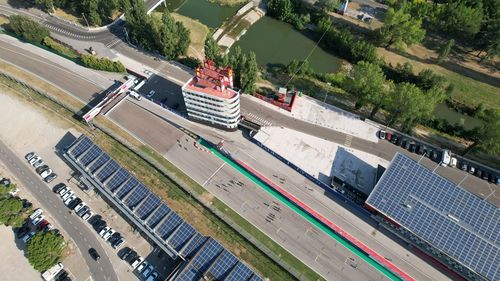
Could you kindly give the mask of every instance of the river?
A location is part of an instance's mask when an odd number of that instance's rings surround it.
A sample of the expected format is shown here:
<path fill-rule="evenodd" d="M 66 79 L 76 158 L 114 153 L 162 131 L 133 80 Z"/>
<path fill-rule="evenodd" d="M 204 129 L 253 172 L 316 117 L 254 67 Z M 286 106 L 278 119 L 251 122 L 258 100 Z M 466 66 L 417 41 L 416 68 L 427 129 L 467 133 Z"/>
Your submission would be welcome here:
<path fill-rule="evenodd" d="M 255 51 L 259 65 L 266 65 L 279 64 L 286 65 L 293 59 L 304 60 L 315 46 L 315 42 L 293 28 L 291 25 L 281 22 L 270 17 L 265 16 L 258 21 L 253 25 L 249 29 L 232 48 L 235 46 L 240 46 L 244 52 Z M 167 0 L 167 6 L 170 11 L 174 11 L 180 14 L 197 20 L 211 28 L 216 29 L 221 26 L 224 21 L 229 19 L 236 13 L 240 6 L 232 7 L 222 6 L 203 0 Z M 342 60 L 317 47 L 308 59 L 311 66 L 316 72 L 334 72 L 338 70 Z"/>

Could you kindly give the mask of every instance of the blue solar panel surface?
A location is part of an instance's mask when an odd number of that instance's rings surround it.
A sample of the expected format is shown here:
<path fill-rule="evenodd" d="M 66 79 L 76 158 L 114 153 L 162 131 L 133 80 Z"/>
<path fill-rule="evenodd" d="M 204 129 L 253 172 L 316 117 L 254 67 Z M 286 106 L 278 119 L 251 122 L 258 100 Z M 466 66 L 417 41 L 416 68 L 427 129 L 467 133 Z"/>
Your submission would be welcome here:
<path fill-rule="evenodd" d="M 196 231 L 192 226 L 185 222 L 183 222 L 181 226 L 176 230 L 174 234 L 167 242 L 177 251 L 181 250 L 181 249 L 196 233 Z"/>
<path fill-rule="evenodd" d="M 114 175 L 110 179 L 106 184 L 106 187 L 112 191 L 113 191 L 126 181 L 130 176 L 128 172 L 124 169 L 122 168 Z"/>
<path fill-rule="evenodd" d="M 90 148 L 90 149 L 80 156 L 79 161 L 82 165 L 84 167 L 86 167 L 88 165 L 95 159 L 100 155 L 101 155 L 102 151 L 100 148 L 95 145 Z"/>
<path fill-rule="evenodd" d="M 242 263 L 233 255 L 222 247 L 216 240 L 203 236 L 171 209 L 148 189 L 121 167 L 88 138 L 82 134 L 67 150 L 67 155 L 74 160 L 76 164 L 88 172 L 88 176 L 92 177 L 101 183 L 101 187 L 106 187 L 117 200 L 124 200 L 126 205 L 133 210 L 135 214 L 141 221 L 152 229 L 155 228 L 156 235 L 167 241 L 169 246 L 176 251 L 181 257 L 191 260 L 175 280 L 199 280 L 210 267 L 209 273 L 219 280 L 226 278 L 230 280 L 246 280 L 251 276 L 260 278 L 254 274 L 252 270 Z"/>
<path fill-rule="evenodd" d="M 224 279 L 229 273 L 234 266 L 238 263 L 238 259 L 232 254 L 228 251 L 224 250 L 213 264 L 208 270 L 209 273 L 214 277 L 215 277 L 215 280 L 224 280 Z"/>
<path fill-rule="evenodd" d="M 225 280 L 226 281 L 235 281 L 248 280 L 253 273 L 246 265 L 240 262 L 233 269 L 229 274 Z"/>
<path fill-rule="evenodd" d="M 224 249 L 216 240 L 210 238 L 203 246 L 199 251 L 192 261 L 193 266 L 201 272 L 205 272 L 217 257 Z"/>
<path fill-rule="evenodd" d="M 500 253 L 499 249 L 500 229 L 500 210 L 491 204 L 466 191 L 402 154 L 397 154 L 388 168 L 366 201 L 370 205 L 420 237 L 466 266 L 491 280 L 500 280 Z"/>
<path fill-rule="evenodd" d="M 162 239 L 167 239 L 172 233 L 183 221 L 183 220 L 177 213 L 173 212 L 157 227 L 156 231 L 161 238 L 162 236 Z"/>
<path fill-rule="evenodd" d="M 86 137 L 79 142 L 77 147 L 75 147 L 68 152 L 72 155 L 72 156 L 76 158 L 93 145 L 92 141 Z"/>
<path fill-rule="evenodd" d="M 162 203 L 154 212 L 151 216 L 147 221 L 147 226 L 151 228 L 154 228 L 163 218 L 166 215 L 171 211 L 169 207 L 166 204 Z"/>
<path fill-rule="evenodd" d="M 152 194 L 150 194 L 138 207 L 135 211 L 136 215 L 142 220 L 146 219 L 158 206 L 161 202 L 161 201 L 156 195 Z"/>

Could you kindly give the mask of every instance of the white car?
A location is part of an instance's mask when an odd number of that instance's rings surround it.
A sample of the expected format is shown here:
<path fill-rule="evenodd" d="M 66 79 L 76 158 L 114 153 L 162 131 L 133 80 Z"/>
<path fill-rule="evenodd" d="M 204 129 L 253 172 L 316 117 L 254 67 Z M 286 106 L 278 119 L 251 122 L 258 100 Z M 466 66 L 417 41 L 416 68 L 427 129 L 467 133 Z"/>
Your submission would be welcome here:
<path fill-rule="evenodd" d="M 41 179 L 44 179 L 53 172 L 52 169 L 51 170 L 50 168 L 46 170 L 39 175 L 43 178 Z"/>
<path fill-rule="evenodd" d="M 69 198 L 74 195 L 74 192 L 71 190 L 62 196 L 62 200 L 65 201 Z"/>
<path fill-rule="evenodd" d="M 108 232 L 111 228 L 112 227 L 106 227 L 102 229 L 99 233 L 99 234 L 102 238 L 104 234 Z"/>
<path fill-rule="evenodd" d="M 146 278 L 147 278 L 154 269 L 153 265 L 150 265 L 144 269 L 142 273 L 143 277 Z"/>
<path fill-rule="evenodd" d="M 454 157 L 452 157 L 450 163 L 450 167 L 456 167 L 457 163 L 457 159 Z"/>
<path fill-rule="evenodd" d="M 152 90 L 147 94 L 147 98 L 151 98 L 155 95 L 155 91 L 153 90 Z"/>
<path fill-rule="evenodd" d="M 75 200 L 77 197 L 77 195 L 73 194 L 64 201 L 64 203 L 67 207 L 71 202 L 71 201 Z"/>
<path fill-rule="evenodd" d="M 82 219 L 86 221 L 88 221 L 90 217 L 92 217 L 93 214 L 92 211 L 90 211 L 86 212 L 86 213 L 82 215 Z"/>
<path fill-rule="evenodd" d="M 116 231 L 113 229 L 111 228 L 102 236 L 105 241 L 107 241 Z"/>
<path fill-rule="evenodd" d="M 33 227 L 34 226 L 38 225 L 45 217 L 44 216 L 44 215 L 39 215 L 39 216 L 32 220 Z"/>
<path fill-rule="evenodd" d="M 82 202 L 79 204 L 73 209 L 75 213 L 77 212 L 85 206 L 87 205 L 83 202 Z"/>
<path fill-rule="evenodd" d="M 144 260 L 143 258 L 139 256 L 140 257 L 138 257 L 133 261 L 131 265 L 133 269 L 139 268 L 138 267 Z"/>
<path fill-rule="evenodd" d="M 34 157 L 29 160 L 29 164 L 32 165 L 36 162 L 42 159 L 40 158 L 42 157 L 36 156 Z"/>
<path fill-rule="evenodd" d="M 28 162 L 29 161 L 35 157 L 37 157 L 37 156 L 35 152 L 31 152 L 27 154 L 26 153 L 25 158 Z"/>
<path fill-rule="evenodd" d="M 149 266 L 149 263 L 145 261 L 144 261 L 136 268 L 137 272 L 141 273 L 144 269 L 145 270 L 146 267 Z"/>
<path fill-rule="evenodd" d="M 32 220 L 37 217 L 41 215 L 43 212 L 44 211 L 40 208 L 36 208 L 38 209 L 35 209 L 33 213 L 30 215 L 29 219 Z"/>
<path fill-rule="evenodd" d="M 65 194 L 70 191 L 70 188 L 69 187 L 65 187 L 61 189 L 58 193 L 61 197 Z"/>

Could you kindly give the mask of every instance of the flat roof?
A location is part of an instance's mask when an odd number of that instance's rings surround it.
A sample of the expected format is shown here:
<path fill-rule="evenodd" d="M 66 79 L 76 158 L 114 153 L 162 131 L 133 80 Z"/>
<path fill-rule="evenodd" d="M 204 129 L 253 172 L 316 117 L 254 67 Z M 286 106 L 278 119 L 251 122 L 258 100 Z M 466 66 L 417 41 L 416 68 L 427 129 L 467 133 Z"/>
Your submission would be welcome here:
<path fill-rule="evenodd" d="M 366 203 L 382 214 L 389 218 L 468 268 L 490 280 L 500 280 L 500 210 L 495 206 L 439 175 L 404 154 L 397 153 L 389 166 L 367 199 Z"/>
<path fill-rule="evenodd" d="M 238 94 L 239 93 L 230 88 L 227 88 L 223 91 L 221 91 L 217 90 L 217 86 L 216 84 L 212 82 L 198 77 L 194 77 L 193 79 L 186 84 L 185 88 L 187 88 L 195 91 L 204 93 L 209 95 L 214 96 L 221 98 L 228 99 L 232 98 Z"/>

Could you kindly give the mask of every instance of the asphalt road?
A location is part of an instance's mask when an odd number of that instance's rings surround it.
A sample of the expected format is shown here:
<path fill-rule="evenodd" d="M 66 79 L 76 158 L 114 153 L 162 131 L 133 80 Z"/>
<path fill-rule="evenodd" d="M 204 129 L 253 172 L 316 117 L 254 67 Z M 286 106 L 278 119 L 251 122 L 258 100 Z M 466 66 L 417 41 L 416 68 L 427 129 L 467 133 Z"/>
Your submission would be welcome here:
<path fill-rule="evenodd" d="M 119 281 L 116 274 L 105 251 L 90 228 L 86 225 L 84 221 L 73 214 L 64 204 L 56 194 L 52 192 L 51 187 L 44 183 L 40 178 L 28 164 L 11 150 L 0 140 L 0 160 L 9 168 L 16 178 L 20 180 L 24 187 L 30 190 L 33 195 L 41 204 L 44 211 L 49 212 L 52 217 L 56 219 L 59 225 L 63 227 L 70 237 L 66 237 L 66 239 L 72 239 L 79 249 L 86 262 L 86 266 L 88 267 L 93 280 Z M 98 261 L 93 260 L 88 253 L 88 248 L 95 248 L 102 258 Z"/>

